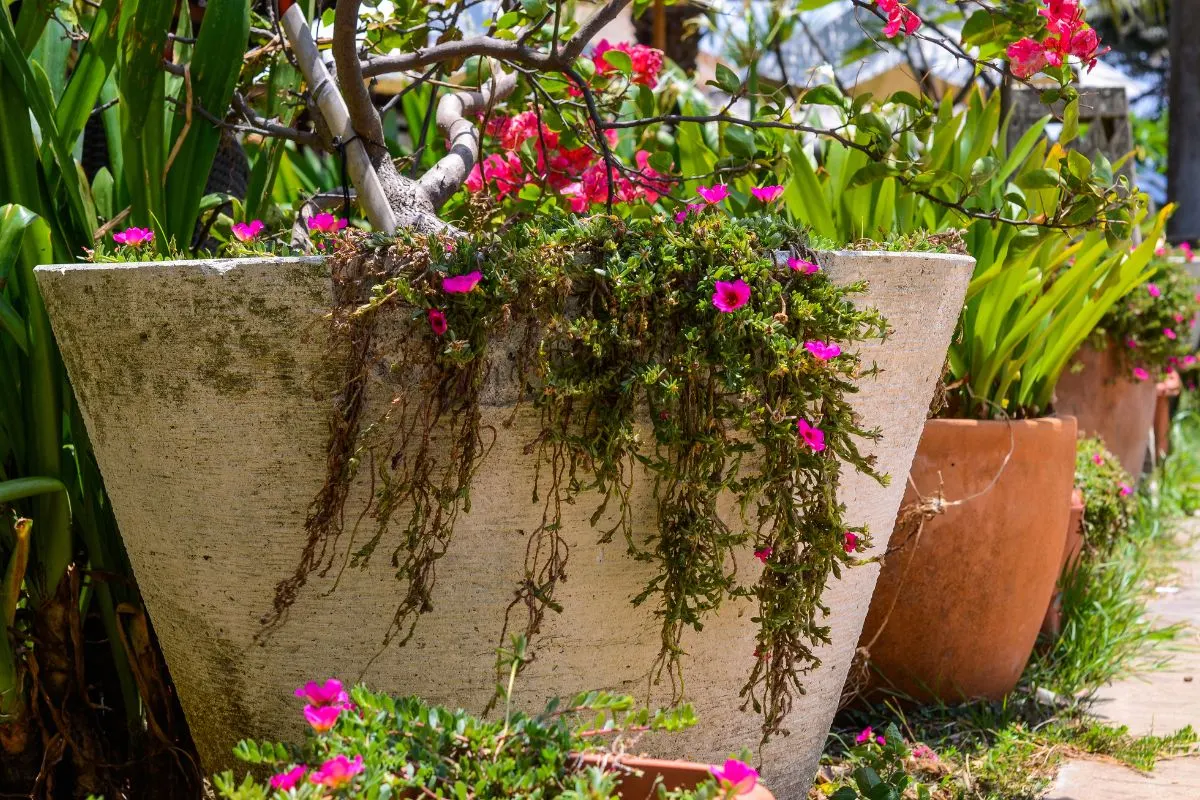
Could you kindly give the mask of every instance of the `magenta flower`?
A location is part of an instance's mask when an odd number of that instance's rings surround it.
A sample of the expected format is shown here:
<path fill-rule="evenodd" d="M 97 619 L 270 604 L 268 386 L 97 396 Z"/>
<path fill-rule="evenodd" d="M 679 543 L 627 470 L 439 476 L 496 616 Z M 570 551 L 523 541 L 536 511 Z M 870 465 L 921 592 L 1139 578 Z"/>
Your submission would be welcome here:
<path fill-rule="evenodd" d="M 1174 319 L 1176 323 L 1184 323 L 1185 319 L 1184 315 L 1178 313 L 1174 315 Z"/>
<path fill-rule="evenodd" d="M 343 705 L 348 703 L 348 694 L 344 691 L 342 682 L 335 679 L 330 679 L 321 684 L 311 681 L 296 689 L 294 695 L 305 700 L 312 705 L 318 707 L 334 705 Z"/>
<path fill-rule="evenodd" d="M 710 205 L 718 204 L 728 197 L 729 193 L 727 185 L 723 184 L 716 184 L 711 187 L 699 186 L 697 189 L 698 194 Z"/>
<path fill-rule="evenodd" d="M 771 203 L 778 199 L 784 191 L 783 185 L 772 185 L 763 187 L 755 187 L 750 190 L 752 195 L 758 200 L 763 203 Z"/>
<path fill-rule="evenodd" d="M 747 794 L 753 790 L 757 784 L 759 776 L 757 771 L 742 761 L 728 758 L 722 767 L 710 766 L 708 770 L 726 792 L 732 792 L 737 796 Z"/>
<path fill-rule="evenodd" d="M 683 209 L 676 212 L 674 216 L 675 222 L 679 224 L 685 222 L 688 216 L 688 209 Z"/>
<path fill-rule="evenodd" d="M 1176 340 L 1177 336 L 1176 332 L 1172 328 L 1168 327 L 1163 329 L 1163 334 L 1167 339 L 1172 340 Z"/>
<path fill-rule="evenodd" d="M 289 770 L 271 777 L 269 783 L 271 787 L 278 790 L 285 791 L 292 789 L 300 782 L 307 770 L 306 766 L 302 764 L 296 766 Z"/>
<path fill-rule="evenodd" d="M 938 757 L 935 751 L 923 744 L 918 744 L 913 748 L 912 753 L 913 757 L 919 759 L 925 759 L 937 761 Z"/>
<path fill-rule="evenodd" d="M 1103 464 L 1104 460 L 1101 454 L 1097 453 L 1092 456 L 1092 460 L 1094 464 L 1099 465 Z"/>
<path fill-rule="evenodd" d="M 799 436 L 803 439 L 804 443 L 815 452 L 822 452 L 825 448 L 824 433 L 818 428 L 812 425 L 804 419 L 797 419 L 797 428 Z"/>
<path fill-rule="evenodd" d="M 1195 257 L 1191 246 L 1187 241 L 1181 242 L 1179 246 L 1182 251 L 1187 262 L 1192 262 Z"/>
<path fill-rule="evenodd" d="M 842 351 L 837 344 L 830 344 L 818 341 L 806 341 L 804 345 L 807 350 L 816 358 L 821 361 L 827 361 L 840 355 Z"/>
<path fill-rule="evenodd" d="M 330 731 L 334 726 L 343 708 L 341 704 L 335 705 L 320 706 L 306 705 L 303 711 L 304 716 L 315 732 L 322 733 Z"/>
<path fill-rule="evenodd" d="M 1133 376 L 1139 381 L 1145 381 L 1149 379 L 1150 375 L 1148 371 L 1141 367 L 1135 367 L 1132 371 Z"/>
<path fill-rule="evenodd" d="M 338 755 L 324 763 L 320 768 L 312 773 L 310 780 L 315 784 L 323 785 L 331 789 L 340 789 L 350 784 L 354 776 L 362 772 L 364 768 L 362 756 L 357 754 L 352 762 L 344 755 Z"/>
<path fill-rule="evenodd" d="M 247 242 L 255 240 L 265 227 L 262 221 L 257 219 L 247 223 L 235 223 L 232 227 L 232 232 L 235 238 L 242 242 Z"/>
<path fill-rule="evenodd" d="M 1119 485 L 1119 494 L 1124 497 L 1132 494 L 1134 490 L 1130 485 L 1122 481 Z"/>
<path fill-rule="evenodd" d="M 773 553 L 773 548 L 769 546 L 755 549 L 753 556 L 765 565 Z"/>
<path fill-rule="evenodd" d="M 1197 361 L 1197 356 L 1189 354 L 1184 357 L 1184 364 L 1188 366 L 1194 365 Z"/>
<path fill-rule="evenodd" d="M 787 266 L 793 270 L 806 275 L 814 274 L 820 270 L 820 266 L 816 263 L 795 257 L 789 257 L 787 260 Z"/>
<path fill-rule="evenodd" d="M 855 533 L 851 531 L 846 531 L 844 535 L 844 542 L 843 546 L 844 550 L 847 554 L 854 553 L 857 549 L 859 540 L 859 536 Z"/>
<path fill-rule="evenodd" d="M 338 218 L 328 212 L 324 212 L 310 216 L 306 223 L 309 231 L 325 234 L 331 234 L 347 227 L 348 221 L 343 218 Z"/>
<path fill-rule="evenodd" d="M 445 292 L 453 294 L 465 294 L 471 292 L 481 280 L 481 273 L 477 270 L 463 275 L 443 278 L 442 288 Z"/>
<path fill-rule="evenodd" d="M 431 308 L 427 312 L 429 324 L 434 334 L 439 337 L 445 334 L 448 328 L 447 320 L 443 312 L 439 310 Z"/>
<path fill-rule="evenodd" d="M 1131 337 L 1126 340 L 1126 346 L 1130 349 L 1136 349 L 1138 346 L 1136 340 Z"/>
<path fill-rule="evenodd" d="M 1156 284 L 1152 283 L 1148 283 L 1146 286 L 1147 291 L 1151 297 L 1155 298 L 1159 298 L 1161 295 L 1161 290 Z"/>
<path fill-rule="evenodd" d="M 873 729 L 868 726 L 861 731 L 856 737 L 856 744 L 862 744 L 869 743 L 875 740 L 875 735 Z"/>
<path fill-rule="evenodd" d="M 130 227 L 122 231 L 113 234 L 113 241 L 119 244 L 139 248 L 143 245 L 152 242 L 154 238 L 154 234 L 153 230 L 134 227 Z"/>
<path fill-rule="evenodd" d="M 723 313 L 733 312 L 745 306 L 750 297 L 751 289 L 742 278 L 731 282 L 721 281 L 715 281 L 715 291 L 712 297 L 712 304 Z"/>

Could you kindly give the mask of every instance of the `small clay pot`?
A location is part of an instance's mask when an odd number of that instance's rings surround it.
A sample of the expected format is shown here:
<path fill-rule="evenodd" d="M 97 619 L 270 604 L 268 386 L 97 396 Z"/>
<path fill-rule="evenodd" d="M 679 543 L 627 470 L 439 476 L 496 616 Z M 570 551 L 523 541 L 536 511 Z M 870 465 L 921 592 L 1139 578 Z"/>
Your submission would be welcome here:
<path fill-rule="evenodd" d="M 1179 396 L 1182 386 L 1179 374 L 1172 368 L 1163 380 L 1156 385 L 1156 401 L 1153 427 L 1155 447 L 1156 460 L 1161 461 L 1169 453 L 1172 398 Z"/>
<path fill-rule="evenodd" d="M 910 472 L 910 479 L 860 641 L 870 665 L 869 691 L 890 688 L 922 700 L 956 701 L 980 697 L 1000 699 L 1015 687 L 1033 648 L 1063 561 L 1074 475 L 1076 424 L 1070 417 L 1012 421 L 928 420 Z"/>
<path fill-rule="evenodd" d="M 1064 547 L 1060 572 L 1060 578 L 1074 569 L 1084 543 L 1084 538 L 1081 525 L 1085 509 L 1082 493 L 1077 487 L 1072 493 L 1066 543 Z M 1041 632 L 1051 639 L 1055 639 L 1061 634 L 1061 609 L 1062 605 L 1061 590 L 1056 589 L 1042 624 Z"/>
<path fill-rule="evenodd" d="M 1057 413 L 1076 417 L 1080 433 L 1089 436 L 1098 436 L 1118 459 L 1125 470 L 1136 478 L 1141 474 L 1155 415 L 1156 390 L 1154 381 L 1138 381 L 1119 357 L 1118 345 L 1114 343 L 1102 351 L 1085 345 L 1074 355 L 1056 385 L 1054 406 Z"/>
<path fill-rule="evenodd" d="M 709 765 L 688 761 L 662 760 L 624 756 L 619 757 L 605 754 L 589 754 L 581 757 L 585 764 L 613 769 L 614 765 L 619 766 L 623 774 L 618 783 L 619 794 L 625 800 L 651 800 L 657 796 L 655 788 L 660 778 L 666 789 L 692 789 L 711 777 Z M 760 784 L 748 793 L 738 795 L 739 800 L 774 800 L 774 795 Z"/>

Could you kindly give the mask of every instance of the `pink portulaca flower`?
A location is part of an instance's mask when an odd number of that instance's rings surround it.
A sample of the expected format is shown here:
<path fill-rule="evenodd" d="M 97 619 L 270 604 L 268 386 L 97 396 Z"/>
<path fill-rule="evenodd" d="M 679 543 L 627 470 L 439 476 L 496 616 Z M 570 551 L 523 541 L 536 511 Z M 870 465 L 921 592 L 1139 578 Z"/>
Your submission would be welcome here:
<path fill-rule="evenodd" d="M 806 341 L 804 345 L 807 350 L 816 358 L 821 361 L 826 361 L 841 355 L 841 348 L 836 344 L 826 343 L 818 341 Z"/>
<path fill-rule="evenodd" d="M 1148 371 L 1141 367 L 1135 367 L 1132 371 L 1133 377 L 1139 381 L 1145 381 L 1149 379 L 1150 375 Z"/>
<path fill-rule="evenodd" d="M 453 294 L 465 294 L 471 292 L 481 280 L 481 273 L 477 270 L 463 275 L 443 278 L 442 288 L 445 292 Z"/>
<path fill-rule="evenodd" d="M 732 792 L 736 796 L 745 795 L 752 791 L 758 783 L 759 774 L 756 770 L 740 760 L 734 759 L 727 759 L 723 766 L 710 766 L 708 770 L 726 792 Z"/>
<path fill-rule="evenodd" d="M 1099 465 L 1103 464 L 1104 460 L 1102 454 L 1097 453 L 1092 456 L 1092 460 L 1094 464 Z"/>
<path fill-rule="evenodd" d="M 356 755 L 352 761 L 344 755 L 339 755 L 323 763 L 319 769 L 314 771 L 310 777 L 311 782 L 332 789 L 339 789 L 348 786 L 352 781 L 354 776 L 362 772 L 364 768 L 363 760 L 361 755 Z"/>
<path fill-rule="evenodd" d="M 1184 357 L 1183 361 L 1186 366 L 1191 366 L 1197 363 L 1197 356 L 1189 354 Z"/>
<path fill-rule="evenodd" d="M 1159 298 L 1161 295 L 1161 290 L 1156 284 L 1152 283 L 1148 283 L 1146 286 L 1147 291 L 1152 298 Z"/>
<path fill-rule="evenodd" d="M 723 313 L 731 313 L 745 306 L 750 297 L 751 289 L 741 278 L 731 282 L 725 281 L 716 281 L 712 302 L 715 307 Z"/>
<path fill-rule="evenodd" d="M 297 786 L 307 771 L 307 767 L 302 764 L 296 766 L 289 770 L 271 777 L 269 783 L 272 788 L 283 791 L 287 791 L 292 789 Z"/>
<path fill-rule="evenodd" d="M 1182 323 L 1186 320 L 1183 314 L 1180 314 L 1176 313 L 1178 314 L 1173 315 L 1175 323 Z"/>
<path fill-rule="evenodd" d="M 427 313 L 429 325 L 434 334 L 439 337 L 445 334 L 448 328 L 448 324 L 444 313 L 437 309 L 430 308 Z"/>
<path fill-rule="evenodd" d="M 687 209 L 683 209 L 676 212 L 674 216 L 675 223 L 681 224 L 685 222 L 688 217 L 688 213 Z"/>
<path fill-rule="evenodd" d="M 118 244 L 138 248 L 155 240 L 153 230 L 135 227 L 130 227 L 123 231 L 119 232 L 113 234 L 113 240 Z"/>
<path fill-rule="evenodd" d="M 865 727 L 856 737 L 856 744 L 868 744 L 874 742 L 882 746 L 887 742 L 884 736 L 875 734 L 871 727 Z"/>
<path fill-rule="evenodd" d="M 336 723 L 343 708 L 341 704 L 335 705 L 320 706 L 306 705 L 303 711 L 304 716 L 316 733 L 324 733 L 332 729 Z"/>
<path fill-rule="evenodd" d="M 1164 328 L 1162 332 L 1165 337 L 1170 340 L 1174 340 L 1178 337 L 1176 333 L 1172 328 L 1168 327 Z"/>
<path fill-rule="evenodd" d="M 800 272 L 805 275 L 810 275 L 814 274 L 820 270 L 820 265 L 797 257 L 789 257 L 786 262 L 788 267 L 794 271 Z"/>
<path fill-rule="evenodd" d="M 1185 241 L 1180 243 L 1180 248 L 1184 255 L 1186 262 L 1192 262 L 1195 257 L 1191 244 Z"/>
<path fill-rule="evenodd" d="M 697 192 L 707 204 L 712 205 L 718 204 L 727 198 L 729 194 L 729 190 L 726 184 L 716 184 L 711 187 L 699 186 Z"/>
<path fill-rule="evenodd" d="M 844 542 L 843 546 L 844 550 L 847 554 L 854 553 L 857 549 L 859 540 L 859 536 L 855 533 L 851 531 L 846 531 L 844 535 Z"/>
<path fill-rule="evenodd" d="M 763 203 L 771 203 L 778 199 L 784 192 L 784 188 L 781 184 L 762 187 L 755 187 L 750 190 L 752 195 L 758 200 Z"/>
<path fill-rule="evenodd" d="M 262 221 L 257 219 L 247 223 L 235 223 L 232 227 L 232 232 L 235 238 L 242 242 L 249 242 L 255 240 L 265 227 Z"/>
<path fill-rule="evenodd" d="M 1131 337 L 1126 340 L 1126 346 L 1130 349 L 1135 349 L 1139 346 L 1134 338 Z"/>
<path fill-rule="evenodd" d="M 306 223 L 309 231 L 324 234 L 331 234 L 347 227 L 348 221 L 343 218 L 338 218 L 328 212 L 323 212 L 309 217 Z"/>
<path fill-rule="evenodd" d="M 347 704 L 349 700 L 341 682 L 335 679 L 330 679 L 321 684 L 311 681 L 296 689 L 294 693 L 296 697 L 304 699 L 313 706 L 318 707 Z"/>
<path fill-rule="evenodd" d="M 773 553 L 773 548 L 769 546 L 755 549 L 753 556 L 765 565 Z"/>
<path fill-rule="evenodd" d="M 1128 496 L 1132 494 L 1134 490 L 1130 485 L 1122 481 L 1119 485 L 1119 494 L 1122 496 Z"/>
<path fill-rule="evenodd" d="M 797 428 L 798 434 L 807 446 L 815 452 L 821 452 L 826 448 L 824 432 L 803 419 L 797 419 Z"/>

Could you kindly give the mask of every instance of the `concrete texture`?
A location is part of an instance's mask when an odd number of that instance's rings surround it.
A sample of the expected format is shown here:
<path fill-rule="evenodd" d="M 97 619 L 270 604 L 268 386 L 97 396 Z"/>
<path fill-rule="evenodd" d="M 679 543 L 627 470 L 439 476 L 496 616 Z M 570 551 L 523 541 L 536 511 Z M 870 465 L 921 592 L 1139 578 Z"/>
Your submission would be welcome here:
<path fill-rule="evenodd" d="M 453 544 L 439 564 L 434 606 L 405 648 L 379 647 L 400 593 L 388 557 L 398 534 L 393 531 L 367 569 L 313 576 L 283 626 L 261 644 L 254 641 L 278 580 L 292 574 L 305 541 L 305 512 L 324 479 L 328 417 L 339 368 L 329 351 L 324 316 L 332 304 L 330 280 L 319 259 L 50 266 L 38 268 L 39 283 L 90 432 L 128 551 L 207 771 L 230 764 L 230 749 L 239 737 L 299 737 L 303 724 L 291 690 L 304 680 L 332 676 L 479 711 L 493 691 L 493 665 L 503 614 L 522 569 L 526 537 L 541 519 L 541 505 L 531 502 L 534 462 L 523 448 L 539 425 L 528 408 L 506 429 L 511 407 L 484 408 L 484 424 L 496 423 L 497 440 L 474 480 L 472 513 L 459 516 Z M 882 426 L 885 439 L 870 448 L 893 480 L 888 488 L 852 473 L 845 476 L 840 496 L 852 524 L 865 524 L 878 534 L 876 552 L 884 546 L 972 268 L 971 259 L 946 254 L 827 253 L 824 268 L 839 282 L 870 280 L 871 290 L 859 301 L 879 307 L 895 330 L 884 345 L 864 347 L 865 362 L 883 368 L 853 400 L 865 427 Z M 565 510 L 564 533 L 571 546 L 569 579 L 558 593 L 565 612 L 550 615 L 534 643 L 537 657 L 516 688 L 525 705 L 539 708 L 548 696 L 597 687 L 644 695 L 660 637 L 652 609 L 628 604 L 649 576 L 648 565 L 627 558 L 624 543 L 600 544 L 587 521 L 595 505 L 586 499 Z M 755 657 L 750 605 L 731 603 L 699 633 L 685 637 L 685 699 L 695 704 L 701 725 L 684 735 L 641 744 L 660 755 L 715 759 L 758 741 L 760 720 L 737 696 Z M 825 590 L 833 643 L 819 651 L 823 664 L 811 674 L 789 720 L 793 736 L 778 739 L 763 753 L 767 785 L 780 797 L 801 796 L 811 781 L 872 594 L 877 566 L 852 569 Z M 647 534 L 655 520 L 648 482 L 640 481 L 633 494 L 635 536 Z M 350 547 L 354 514 L 371 489 L 361 475 L 348 505 L 348 523 L 336 562 Z M 381 418 L 395 385 L 372 388 L 364 423 Z M 667 702 L 670 690 L 656 686 L 652 701 Z M 414 330 L 395 330 L 395 347 Z M 368 538 L 369 519 L 357 541 Z"/>
<path fill-rule="evenodd" d="M 1115 725 L 1126 725 L 1134 735 L 1167 735 L 1189 724 L 1200 732 L 1200 539 L 1200 520 L 1192 519 L 1184 527 L 1184 532 L 1194 540 L 1190 553 L 1179 565 L 1179 573 L 1161 586 L 1148 612 L 1163 625 L 1181 623 L 1188 626 L 1169 650 L 1152 653 L 1155 658 L 1171 657 L 1165 668 L 1145 672 L 1103 688 L 1098 694 L 1093 710 L 1096 716 Z M 1200 797 L 1200 755 L 1161 761 L 1151 773 L 1144 775 L 1120 764 L 1098 761 L 1071 762 L 1063 767 L 1047 800 L 1195 800 Z"/>

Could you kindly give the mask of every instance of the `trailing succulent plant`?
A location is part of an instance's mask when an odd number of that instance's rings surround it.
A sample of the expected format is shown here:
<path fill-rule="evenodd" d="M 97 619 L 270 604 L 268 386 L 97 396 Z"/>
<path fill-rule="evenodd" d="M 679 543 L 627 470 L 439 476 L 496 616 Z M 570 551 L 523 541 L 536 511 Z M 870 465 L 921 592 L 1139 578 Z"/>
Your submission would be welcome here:
<path fill-rule="evenodd" d="M 514 637 L 511 649 L 499 651 L 510 678 L 502 689 L 506 706 L 503 719 L 481 720 L 462 710 L 431 705 L 415 697 L 395 697 L 358 686 L 347 691 L 339 681 L 309 682 L 294 692 L 304 702 L 303 715 L 311 730 L 303 746 L 242 740 L 235 749 L 235 756 L 261 773 L 268 770 L 276 774 L 264 781 L 247 774 L 239 783 L 230 770 L 213 777 L 217 796 L 231 800 L 358 798 L 527 798 L 531 800 L 617 800 L 621 777 L 632 768 L 621 764 L 619 756 L 647 732 L 673 733 L 696 725 L 690 706 L 652 712 L 638 705 L 632 697 L 591 691 L 563 700 L 553 699 L 540 714 L 527 715 L 510 707 L 515 676 L 526 655 L 523 637 Z M 689 790 L 660 785 L 654 796 L 667 800 L 732 800 L 753 790 L 759 773 L 739 758 L 731 758 L 722 766 L 710 767 L 710 777 Z"/>
<path fill-rule="evenodd" d="M 730 598 L 757 602 L 757 661 L 742 691 L 746 704 L 764 715 L 764 737 L 779 733 L 806 671 L 818 665 L 817 647 L 829 640 L 821 592 L 869 543 L 867 530 L 847 526 L 837 494 L 843 464 L 884 481 L 857 442 L 877 440 L 879 432 L 862 428 L 850 404 L 857 380 L 875 368 L 863 363 L 853 347 L 887 332 L 884 318 L 851 302 L 867 285 L 838 286 L 824 274 L 799 230 L 768 216 L 735 220 L 704 206 L 678 220 L 552 217 L 517 226 L 504 233 L 465 239 L 408 234 L 392 237 L 341 234 L 332 241 L 330 261 L 340 297 L 333 324 L 352 353 L 334 416 L 326 485 L 312 507 L 307 548 L 295 574 L 279 584 L 271 624 L 280 621 L 311 573 L 331 564 L 350 483 L 359 464 L 373 464 L 376 490 L 369 513 L 376 532 L 350 559 L 361 566 L 386 539 L 403 588 L 387 639 L 409 637 L 420 614 L 431 607 L 436 561 L 450 547 L 457 515 L 470 509 L 471 479 L 490 445 L 481 431 L 481 398 L 492 348 L 515 350 L 517 404 L 537 413 L 540 431 L 524 448 L 539 465 L 533 496 L 543 507 L 542 522 L 529 536 L 525 568 L 505 623 L 534 634 L 548 609 L 561 610 L 555 596 L 569 552 L 560 530 L 564 503 L 595 502 L 594 526 L 603 542 L 621 536 L 631 558 L 654 565 L 653 576 L 632 603 L 652 607 L 661 622 L 662 647 L 652 675 L 679 690 L 682 634 L 700 626 Z M 404 378 L 384 420 L 362 420 L 370 364 L 381 359 Z M 634 535 L 630 495 L 634 481 L 651 481 L 658 506 L 657 527 L 648 537 Z M 381 353 L 374 333 L 384 319 L 410 326 L 408 353 Z M 751 552 L 764 566 L 751 580 L 738 572 L 737 555 Z M 717 513 L 722 495 L 736 499 L 734 514 Z"/>

